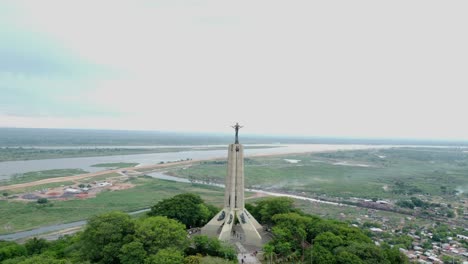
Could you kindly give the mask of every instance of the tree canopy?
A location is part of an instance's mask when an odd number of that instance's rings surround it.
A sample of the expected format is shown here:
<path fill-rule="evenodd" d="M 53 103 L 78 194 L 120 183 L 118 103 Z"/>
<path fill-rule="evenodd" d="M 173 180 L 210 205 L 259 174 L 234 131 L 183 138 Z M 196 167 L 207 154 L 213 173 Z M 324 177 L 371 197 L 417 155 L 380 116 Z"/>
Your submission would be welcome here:
<path fill-rule="evenodd" d="M 121 212 L 112 212 L 92 217 L 88 222 L 87 226 L 82 235 L 82 240 L 86 242 L 82 245 L 82 251 L 86 258 L 93 262 L 106 263 L 118 263 L 118 253 L 123 245 L 131 242 L 134 238 L 135 228 L 135 224 L 128 214 Z"/>
<path fill-rule="evenodd" d="M 135 219 L 122 212 L 110 212 L 92 217 L 82 232 L 53 241 L 34 238 L 21 245 L 14 242 L 0 241 L 0 264 L 17 264 L 46 263 L 59 264 L 80 263 L 84 264 L 97 263 L 127 264 L 178 263 L 194 264 L 205 263 L 218 263 L 222 260 L 232 261 L 236 259 L 236 252 L 232 246 L 221 242 L 217 239 L 200 235 L 189 238 L 185 226 L 195 223 L 201 224 L 204 218 L 200 214 L 183 212 L 185 205 L 189 204 L 194 207 L 206 206 L 198 195 L 184 194 L 162 201 L 153 207 L 153 213 L 160 209 L 166 213 L 175 215 L 173 220 L 168 216 L 145 216 Z M 344 222 L 329 220 L 306 214 L 293 207 L 293 200 L 286 198 L 269 198 L 261 200 L 255 205 L 247 205 L 248 210 L 264 223 L 270 225 L 273 236 L 272 240 L 264 246 L 265 258 L 270 261 L 288 263 L 371 264 L 375 263 L 390 264 L 406 264 L 409 260 L 396 248 L 384 243 L 377 247 L 370 238 L 360 229 Z M 407 246 L 411 244 L 411 240 L 406 236 L 400 236 L 390 243 Z M 447 232 L 446 227 L 442 226 L 433 232 Z"/>
<path fill-rule="evenodd" d="M 297 262 L 302 261 L 306 263 L 336 264 L 349 263 L 355 264 L 370 263 L 394 264 L 403 263 L 409 263 L 406 257 L 396 249 L 376 246 L 373 242 L 363 231 L 344 222 L 322 219 L 316 216 L 308 215 L 297 209 L 287 207 L 292 205 L 292 201 L 284 198 L 270 198 L 258 202 L 257 205 L 249 205 L 251 211 L 255 212 L 262 222 L 272 224 L 273 239 L 263 247 L 267 258 L 285 262 Z"/>
<path fill-rule="evenodd" d="M 188 227 L 199 227 L 205 224 L 217 213 L 218 209 L 210 205 L 205 204 L 198 194 L 187 193 L 181 194 L 162 200 L 152 207 L 148 215 L 153 216 L 165 216 L 179 221 Z"/>

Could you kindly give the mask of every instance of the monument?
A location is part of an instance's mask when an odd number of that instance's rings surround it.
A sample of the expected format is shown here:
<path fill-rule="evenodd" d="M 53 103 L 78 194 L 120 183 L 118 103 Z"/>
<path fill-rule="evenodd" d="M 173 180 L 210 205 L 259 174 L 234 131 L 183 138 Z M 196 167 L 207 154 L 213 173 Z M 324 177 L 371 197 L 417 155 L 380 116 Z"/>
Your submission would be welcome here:
<path fill-rule="evenodd" d="M 233 127 L 235 130 L 235 143 L 228 146 L 228 151 L 227 174 L 225 180 L 225 185 L 224 206 L 222 210 L 201 229 L 201 234 L 216 237 L 220 240 L 227 241 L 240 240 L 242 243 L 255 246 L 262 246 L 262 239 L 260 233 L 262 227 L 244 207 L 244 166 L 243 145 L 239 144 L 238 135 L 239 129 L 243 127 L 237 123 Z"/>

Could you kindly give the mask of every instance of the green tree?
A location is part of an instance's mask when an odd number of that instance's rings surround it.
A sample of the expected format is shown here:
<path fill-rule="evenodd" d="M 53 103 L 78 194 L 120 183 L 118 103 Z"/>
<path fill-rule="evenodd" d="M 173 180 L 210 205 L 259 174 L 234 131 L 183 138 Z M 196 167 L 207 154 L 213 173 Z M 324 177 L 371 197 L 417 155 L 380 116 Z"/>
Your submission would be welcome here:
<path fill-rule="evenodd" d="M 32 255 L 39 254 L 43 253 L 49 246 L 49 244 L 46 240 L 42 238 L 38 239 L 35 236 L 34 238 L 27 240 L 25 244 L 24 245 L 27 251 L 28 255 Z"/>
<path fill-rule="evenodd" d="M 204 255 L 217 256 L 223 258 L 231 259 L 231 260 L 236 258 L 236 253 L 234 249 L 230 246 L 226 244 L 222 244 L 219 240 L 215 238 L 211 238 L 203 235 L 193 237 L 193 243 L 194 251 L 190 254 L 200 254 Z"/>
<path fill-rule="evenodd" d="M 291 253 L 300 250 L 300 254 L 302 254 L 304 244 L 307 239 L 307 227 L 313 219 L 306 216 L 302 216 L 296 213 L 288 213 L 284 214 L 277 214 L 273 216 L 273 222 L 277 224 L 272 228 L 272 232 L 275 236 L 274 246 L 278 251 L 281 247 L 275 243 L 282 243 L 287 242 L 290 246 Z"/>
<path fill-rule="evenodd" d="M 5 260 L 17 257 L 26 255 L 27 253 L 26 249 L 25 247 L 14 242 L 12 242 L 0 241 L 0 262 L 4 261 Z"/>
<path fill-rule="evenodd" d="M 202 262 L 202 256 L 199 254 L 195 255 L 188 256 L 184 258 L 184 262 L 182 263 L 187 264 L 201 264 Z"/>
<path fill-rule="evenodd" d="M 121 249 L 120 250 L 120 256 L 119 254 L 120 263 L 125 264 L 143 264 L 147 256 L 147 255 L 142 243 L 138 241 L 134 241 L 127 244 L 123 245 Z"/>
<path fill-rule="evenodd" d="M 319 245 L 323 247 L 332 252 L 334 248 L 335 248 L 343 244 L 343 239 L 342 239 L 338 236 L 337 236 L 330 232 L 325 232 L 320 234 L 315 238 L 314 242 L 314 246 Z"/>
<path fill-rule="evenodd" d="M 403 248 L 408 249 L 410 249 L 412 246 L 413 238 L 407 235 L 401 235 L 389 240 L 390 245 L 391 244 L 394 245 L 403 245 Z"/>
<path fill-rule="evenodd" d="M 284 257 L 287 257 L 291 255 L 292 251 L 292 247 L 290 242 L 282 241 L 276 241 L 274 247 L 276 252 L 280 255 Z"/>
<path fill-rule="evenodd" d="M 446 216 L 450 218 L 454 218 L 455 216 L 455 214 L 453 210 L 448 210 Z"/>
<path fill-rule="evenodd" d="M 217 208 L 213 209 L 213 206 L 206 205 L 200 197 L 199 195 L 188 193 L 184 193 L 161 201 L 152 207 L 148 215 L 153 216 L 165 216 L 179 221 L 184 224 L 188 227 L 197 227 L 202 226 L 210 220 L 214 215 L 217 211 Z"/>
<path fill-rule="evenodd" d="M 44 204 L 48 203 L 48 199 L 46 198 L 38 198 L 37 201 L 38 204 Z"/>
<path fill-rule="evenodd" d="M 374 227 L 379 228 L 383 226 L 379 223 L 375 222 L 369 222 L 367 221 L 363 223 L 363 227 L 368 228 Z"/>
<path fill-rule="evenodd" d="M 357 256 L 353 254 L 346 251 L 340 251 L 336 256 L 336 263 L 339 264 L 364 264 L 364 262 Z"/>
<path fill-rule="evenodd" d="M 410 198 L 412 203 L 413 203 L 415 207 L 423 207 L 425 204 L 425 202 L 420 199 L 416 197 L 412 197 Z"/>
<path fill-rule="evenodd" d="M 180 250 L 184 250 L 188 245 L 187 233 L 184 225 L 172 219 L 168 219 L 167 217 L 159 216 L 154 217 L 148 217 L 137 222 L 136 231 L 136 237 L 142 242 L 144 247 L 148 254 L 156 254 L 159 250 L 170 247 Z"/>
<path fill-rule="evenodd" d="M 378 247 L 371 243 L 363 243 L 358 240 L 354 240 L 347 248 L 346 246 L 346 251 L 357 256 L 366 263 L 372 264 L 375 263 L 386 264 L 390 264 L 389 260 L 387 260 L 385 255 L 383 253 L 382 248 Z"/>
<path fill-rule="evenodd" d="M 252 215 L 261 222 L 267 224 L 272 224 L 273 215 L 294 212 L 298 211 L 293 207 L 294 202 L 293 199 L 286 197 L 278 197 L 276 198 L 270 198 L 264 199 L 260 201 L 254 206 L 248 206 L 248 210 L 251 210 Z"/>
<path fill-rule="evenodd" d="M 405 200 L 401 200 L 397 202 L 396 205 L 401 206 L 399 207 L 414 209 L 414 204 L 410 201 Z"/>
<path fill-rule="evenodd" d="M 335 264 L 336 262 L 335 258 L 332 253 L 325 248 L 319 245 L 315 245 L 312 250 L 312 259 L 314 264 Z"/>
<path fill-rule="evenodd" d="M 45 253 L 49 255 L 53 256 L 59 259 L 64 258 L 71 259 L 72 261 L 77 260 L 76 262 L 83 259 L 81 252 L 81 247 L 83 242 L 79 233 L 75 235 L 66 235 L 54 241 L 50 241 L 48 249 Z"/>
<path fill-rule="evenodd" d="M 163 249 L 159 250 L 157 254 L 153 255 L 152 255 L 145 260 L 145 264 L 180 264 L 184 262 L 184 257 L 181 251 L 178 250 L 173 248 L 166 248 L 168 249 Z"/>
<path fill-rule="evenodd" d="M 409 263 L 408 259 L 401 253 L 397 247 L 389 248 L 391 247 L 384 247 L 384 253 L 386 257 L 386 259 L 390 261 L 390 263 L 395 264 L 405 264 Z"/>
<path fill-rule="evenodd" d="M 130 243 L 134 239 L 135 227 L 134 223 L 130 216 L 122 212 L 111 212 L 104 214 L 95 216 L 90 219 L 82 235 L 83 246 L 82 251 L 83 255 L 92 262 L 107 263 L 119 263 L 119 256 L 120 250 L 124 244 Z"/>
<path fill-rule="evenodd" d="M 269 264 L 271 264 L 272 263 L 275 250 L 274 246 L 270 244 L 265 244 L 263 250 L 264 248 L 264 254 L 266 258 L 267 259 Z"/>
<path fill-rule="evenodd" d="M 232 264 L 232 262 L 227 262 L 225 259 L 216 257 L 207 256 L 203 258 L 201 263 L 204 264 L 223 264 L 230 263 Z M 234 263 L 236 263 L 235 261 Z"/>
<path fill-rule="evenodd" d="M 441 261 L 442 260 L 444 264 L 458 264 L 462 263 L 459 258 L 457 258 L 450 256 L 444 255 L 441 257 Z"/>
<path fill-rule="evenodd" d="M 18 264 L 71 264 L 71 262 L 67 260 L 61 259 L 55 259 L 54 257 L 45 255 L 38 255 L 27 258 L 19 262 L 15 262 Z M 2 264 L 5 263 L 4 261 Z"/>

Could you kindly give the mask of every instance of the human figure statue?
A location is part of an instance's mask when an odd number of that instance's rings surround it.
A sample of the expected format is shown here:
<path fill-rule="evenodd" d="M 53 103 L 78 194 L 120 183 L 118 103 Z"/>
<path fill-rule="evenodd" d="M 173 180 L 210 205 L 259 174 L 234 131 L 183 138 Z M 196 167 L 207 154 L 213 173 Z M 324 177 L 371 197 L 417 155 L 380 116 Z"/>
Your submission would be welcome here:
<path fill-rule="evenodd" d="M 244 126 L 240 126 L 237 122 L 236 125 L 235 125 L 231 127 L 235 129 L 235 144 L 239 144 L 238 137 L 238 133 L 239 129 L 243 127 Z"/>

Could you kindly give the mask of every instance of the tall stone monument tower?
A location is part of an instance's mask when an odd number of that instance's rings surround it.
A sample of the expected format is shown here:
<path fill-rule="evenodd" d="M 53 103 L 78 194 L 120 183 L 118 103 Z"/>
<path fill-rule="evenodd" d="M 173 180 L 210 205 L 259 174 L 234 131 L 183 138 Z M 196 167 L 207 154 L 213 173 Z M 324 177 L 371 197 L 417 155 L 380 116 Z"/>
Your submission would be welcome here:
<path fill-rule="evenodd" d="M 224 208 L 202 228 L 201 233 L 208 236 L 217 237 L 222 241 L 241 240 L 242 243 L 258 246 L 262 246 L 262 239 L 259 232 L 263 228 L 244 207 L 244 166 L 243 145 L 239 144 L 238 135 L 238 130 L 243 127 L 237 123 L 233 127 L 235 130 L 235 143 L 228 146 L 228 153 L 227 174 L 225 180 L 225 185 Z"/>

